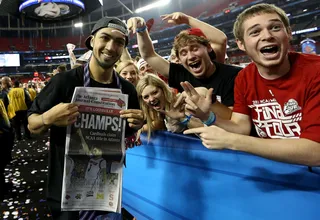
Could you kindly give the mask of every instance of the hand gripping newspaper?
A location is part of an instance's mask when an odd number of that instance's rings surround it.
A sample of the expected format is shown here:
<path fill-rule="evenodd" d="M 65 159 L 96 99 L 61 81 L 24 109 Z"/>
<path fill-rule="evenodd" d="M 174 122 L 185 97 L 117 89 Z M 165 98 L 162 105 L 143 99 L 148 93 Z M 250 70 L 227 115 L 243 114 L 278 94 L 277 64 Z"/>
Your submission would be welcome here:
<path fill-rule="evenodd" d="M 124 94 L 118 89 L 95 88 L 85 87 L 76 87 L 75 91 L 73 95 L 72 102 L 78 104 L 80 113 L 77 122 L 67 128 L 67 133 L 65 153 L 65 161 L 63 181 L 61 209 L 65 211 L 92 210 L 116 212 L 121 213 L 122 175 L 122 170 L 125 153 L 125 120 L 120 118 L 120 111 L 127 109 L 128 96 Z"/>

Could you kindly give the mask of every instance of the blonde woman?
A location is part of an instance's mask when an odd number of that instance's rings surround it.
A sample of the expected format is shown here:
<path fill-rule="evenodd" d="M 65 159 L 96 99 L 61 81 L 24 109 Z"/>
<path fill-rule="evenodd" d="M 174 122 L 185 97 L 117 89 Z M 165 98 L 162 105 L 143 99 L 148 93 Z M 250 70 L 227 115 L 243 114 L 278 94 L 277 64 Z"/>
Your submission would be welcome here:
<path fill-rule="evenodd" d="M 135 86 L 136 86 L 139 80 L 138 73 L 138 69 L 136 65 L 135 65 L 133 61 L 129 60 L 125 60 L 118 63 L 116 70 L 119 74 L 122 77 L 133 84 Z"/>
<path fill-rule="evenodd" d="M 137 92 L 140 105 L 145 117 L 146 123 L 141 129 L 141 132 L 148 132 L 148 141 L 150 138 L 151 132 L 155 130 L 167 130 L 172 132 L 179 133 L 183 132 L 187 127 L 198 127 L 203 125 L 199 119 L 191 117 L 188 113 L 185 112 L 185 102 L 181 101 L 181 99 L 184 99 L 184 94 L 180 94 L 176 95 L 172 91 L 164 81 L 157 76 L 153 74 L 148 74 L 140 79 L 136 87 Z M 205 94 L 207 90 L 201 87 L 196 89 L 200 94 Z M 179 101 L 177 101 L 179 96 L 182 96 Z"/>

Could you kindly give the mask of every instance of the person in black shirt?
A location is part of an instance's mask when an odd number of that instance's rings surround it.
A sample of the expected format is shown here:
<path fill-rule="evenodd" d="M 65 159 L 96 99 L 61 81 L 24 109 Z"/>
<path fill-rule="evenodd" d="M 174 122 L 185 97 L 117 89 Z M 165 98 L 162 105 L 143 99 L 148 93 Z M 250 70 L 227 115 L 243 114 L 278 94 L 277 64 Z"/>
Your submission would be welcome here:
<path fill-rule="evenodd" d="M 174 88 L 177 88 L 180 93 L 184 91 L 180 83 L 186 81 L 195 87 L 206 87 L 207 89 L 214 88 L 214 93 L 216 96 L 217 101 L 228 107 L 232 107 L 234 102 L 233 95 L 234 80 L 238 72 L 242 69 L 237 67 L 235 68 L 219 63 L 212 61 L 215 65 L 216 71 L 208 77 L 204 78 L 197 78 L 180 64 L 173 64 L 175 63 L 170 64 L 169 79 L 169 85 Z"/>
<path fill-rule="evenodd" d="M 61 212 L 60 208 L 61 204 L 62 178 L 63 174 L 66 133 L 66 126 L 72 124 L 76 121 L 79 114 L 77 105 L 70 103 L 75 87 L 80 86 L 84 86 L 89 79 L 89 87 L 121 88 L 123 94 L 128 94 L 129 98 L 128 103 L 128 109 L 120 112 L 122 118 L 127 118 L 126 136 L 130 136 L 143 126 L 143 114 L 139 107 L 136 90 L 131 83 L 120 77 L 117 80 L 117 76 L 114 70 L 114 65 L 119 59 L 124 49 L 128 42 L 128 33 L 126 25 L 120 19 L 112 17 L 104 17 L 97 22 L 93 28 L 91 34 L 86 41 L 86 45 L 93 53 L 88 65 L 88 69 L 90 74 L 90 78 L 84 78 L 84 68 L 83 66 L 58 74 L 51 79 L 34 101 L 28 113 L 29 127 L 30 131 L 34 133 L 39 133 L 51 127 L 50 132 L 49 172 L 48 177 L 48 190 L 47 199 L 54 219 L 79 219 L 79 212 Z M 93 210 L 90 216 L 95 214 Z"/>
<path fill-rule="evenodd" d="M 227 65 L 215 62 L 209 57 L 213 50 L 210 45 L 210 43 L 201 29 L 205 29 L 208 24 L 203 23 L 199 23 L 199 28 L 193 28 L 180 32 L 175 38 L 173 47 L 182 65 L 170 63 L 158 55 L 154 50 L 150 37 L 146 28 L 144 19 L 139 17 L 133 17 L 128 20 L 128 28 L 137 33 L 137 37 L 140 55 L 158 72 L 169 79 L 169 86 L 178 89 L 179 92 L 183 92 L 183 88 L 179 84 L 185 81 L 189 81 L 194 87 L 200 87 L 213 88 L 215 96 L 212 96 L 218 100 L 218 103 L 213 100 L 212 111 L 223 118 L 229 119 L 232 113 L 231 109 L 233 105 L 233 92 L 234 80 L 241 68 Z"/>
<path fill-rule="evenodd" d="M 5 182 L 5 178 L 4 171 L 7 164 L 9 164 L 12 158 L 11 153 L 14 143 L 14 132 L 12 127 L 10 124 L 9 118 L 2 98 L 0 96 L 0 141 L 1 145 L 0 164 L 0 200 L 4 200 L 4 195 L 12 188 L 12 184 L 11 182 L 7 183 Z"/>

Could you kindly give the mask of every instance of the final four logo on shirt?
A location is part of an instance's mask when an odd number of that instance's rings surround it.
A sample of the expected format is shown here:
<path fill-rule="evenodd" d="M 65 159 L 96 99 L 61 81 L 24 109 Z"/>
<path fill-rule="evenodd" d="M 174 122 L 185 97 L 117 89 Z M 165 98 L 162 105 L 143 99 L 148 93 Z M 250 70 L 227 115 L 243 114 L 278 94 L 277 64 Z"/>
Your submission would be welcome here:
<path fill-rule="evenodd" d="M 247 107 L 254 109 L 252 120 L 255 126 L 257 132 L 260 137 L 265 138 L 298 138 L 301 134 L 301 128 L 299 123 L 302 119 L 302 115 L 301 108 L 298 103 L 295 99 L 291 98 L 281 106 L 275 98 L 269 99 L 253 100 L 251 105 Z"/>
<path fill-rule="evenodd" d="M 289 99 L 285 104 L 284 102 L 284 111 L 285 115 L 289 115 L 297 111 L 301 110 L 301 107 L 299 106 L 297 101 L 293 99 Z"/>

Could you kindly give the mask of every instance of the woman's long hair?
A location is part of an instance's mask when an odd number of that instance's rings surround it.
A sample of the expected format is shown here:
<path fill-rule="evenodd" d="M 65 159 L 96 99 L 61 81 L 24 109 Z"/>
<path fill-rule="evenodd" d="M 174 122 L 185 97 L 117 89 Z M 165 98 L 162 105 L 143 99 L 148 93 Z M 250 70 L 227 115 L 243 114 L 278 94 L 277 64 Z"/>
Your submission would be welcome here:
<path fill-rule="evenodd" d="M 138 76 L 139 72 L 137 66 L 135 65 L 133 61 L 129 60 L 124 60 L 126 61 L 122 61 L 118 63 L 116 69 L 117 73 L 119 73 L 120 74 L 122 70 L 126 67 L 131 65 L 134 66 L 135 69 Z"/>
<path fill-rule="evenodd" d="M 142 93 L 145 88 L 150 85 L 161 89 L 165 97 L 165 102 L 166 100 L 165 106 L 165 110 L 169 110 L 170 107 L 174 97 L 172 92 L 168 85 L 161 79 L 157 76 L 153 74 L 148 74 L 146 75 L 140 79 L 136 87 L 137 92 L 140 106 L 142 110 L 144 113 L 144 117 L 147 122 L 148 130 L 148 140 L 150 139 L 152 128 L 153 128 L 152 121 L 157 119 L 159 113 L 155 110 L 149 107 L 144 101 L 142 97 Z"/>

